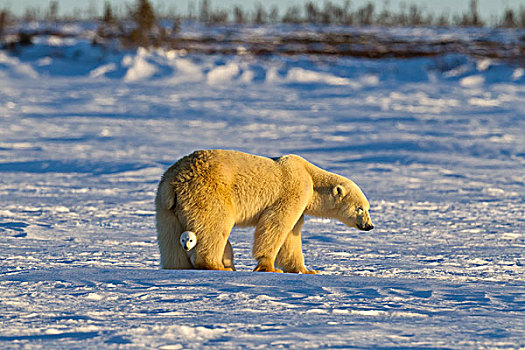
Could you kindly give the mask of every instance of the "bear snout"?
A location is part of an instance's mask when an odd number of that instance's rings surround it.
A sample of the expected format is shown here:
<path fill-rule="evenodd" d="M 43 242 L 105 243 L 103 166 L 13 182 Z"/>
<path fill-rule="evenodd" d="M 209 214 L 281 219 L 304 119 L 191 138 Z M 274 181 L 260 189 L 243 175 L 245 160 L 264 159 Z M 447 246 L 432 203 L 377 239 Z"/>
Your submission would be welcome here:
<path fill-rule="evenodd" d="M 369 231 L 373 229 L 374 227 L 374 225 L 372 224 L 368 224 L 368 223 L 364 225 L 358 225 L 357 229 L 364 231 Z"/>

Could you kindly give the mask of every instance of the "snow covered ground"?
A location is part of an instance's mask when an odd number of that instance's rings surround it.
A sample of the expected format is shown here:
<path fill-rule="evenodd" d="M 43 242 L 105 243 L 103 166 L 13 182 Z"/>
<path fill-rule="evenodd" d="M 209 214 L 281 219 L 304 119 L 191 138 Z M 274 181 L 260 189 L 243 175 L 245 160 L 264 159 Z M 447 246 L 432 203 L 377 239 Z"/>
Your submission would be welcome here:
<path fill-rule="evenodd" d="M 15 56 L 0 50 L 0 348 L 106 348 L 215 349 L 319 348 L 398 349 L 525 348 L 525 114 L 525 73 L 523 68 L 489 60 L 456 55 L 404 60 L 373 60 L 305 57 L 185 56 L 171 50 L 118 52 L 92 47 L 87 40 L 42 36 Z M 252 229 L 235 229 L 230 237 L 235 252 L 237 272 L 159 270 L 155 235 L 153 200 L 158 180 L 165 169 L 183 155 L 204 148 L 224 148 L 271 156 L 295 153 L 328 170 L 347 176 L 360 185 L 370 200 L 375 229 L 364 233 L 327 219 L 308 218 L 303 229 L 303 245 L 307 266 L 320 271 L 320 275 L 252 274 L 255 263 L 250 254 Z"/>

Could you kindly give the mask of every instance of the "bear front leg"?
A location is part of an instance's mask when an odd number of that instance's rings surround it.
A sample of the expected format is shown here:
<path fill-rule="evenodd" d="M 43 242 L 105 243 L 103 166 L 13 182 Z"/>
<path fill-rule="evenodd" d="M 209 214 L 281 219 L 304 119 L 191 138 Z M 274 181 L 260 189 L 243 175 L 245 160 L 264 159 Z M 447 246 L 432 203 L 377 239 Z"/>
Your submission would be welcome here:
<path fill-rule="evenodd" d="M 304 215 L 302 215 L 291 231 L 287 235 L 283 244 L 280 249 L 275 263 L 286 272 L 289 273 L 317 274 L 318 272 L 314 270 L 308 270 L 304 264 L 304 258 L 302 250 L 301 234 L 301 230 L 304 223 Z"/>
<path fill-rule="evenodd" d="M 284 272 L 275 267 L 275 261 L 278 253 L 286 238 L 287 234 L 291 231 L 301 214 L 302 210 L 286 210 L 285 205 L 278 209 L 269 209 L 261 217 L 256 227 L 254 240 L 253 253 L 253 257 L 259 262 L 253 271 L 268 272 Z M 294 211 L 300 214 L 293 215 Z"/>

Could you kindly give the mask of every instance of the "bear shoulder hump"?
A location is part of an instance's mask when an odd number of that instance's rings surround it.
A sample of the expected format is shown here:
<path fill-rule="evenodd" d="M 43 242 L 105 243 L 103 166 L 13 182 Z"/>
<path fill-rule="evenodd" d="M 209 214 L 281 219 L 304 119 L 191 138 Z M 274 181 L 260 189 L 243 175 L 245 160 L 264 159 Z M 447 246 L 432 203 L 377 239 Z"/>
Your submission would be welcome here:
<path fill-rule="evenodd" d="M 289 155 L 284 155 L 280 157 L 272 158 L 271 159 L 275 161 L 281 163 L 292 164 L 296 164 L 303 165 L 306 160 L 300 156 L 293 154 L 287 154 Z"/>
<path fill-rule="evenodd" d="M 311 176 L 308 170 L 308 162 L 303 158 L 297 155 L 291 154 L 280 157 L 278 162 L 281 167 L 285 173 L 289 174 L 294 181 L 299 180 L 302 182 L 305 182 L 309 184 L 312 180 Z"/>

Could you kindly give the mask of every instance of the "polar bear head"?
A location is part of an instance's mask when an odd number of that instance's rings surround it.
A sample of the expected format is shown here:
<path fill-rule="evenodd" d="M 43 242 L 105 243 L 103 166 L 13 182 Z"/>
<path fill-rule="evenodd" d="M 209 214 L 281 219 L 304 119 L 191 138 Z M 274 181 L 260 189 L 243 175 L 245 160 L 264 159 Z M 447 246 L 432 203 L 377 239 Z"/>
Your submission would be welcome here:
<path fill-rule="evenodd" d="M 180 243 L 183 248 L 187 251 L 189 251 L 194 248 L 197 242 L 197 238 L 194 232 L 190 231 L 186 231 L 181 234 L 180 239 Z"/>
<path fill-rule="evenodd" d="M 349 227 L 354 227 L 360 230 L 368 231 L 374 228 L 369 212 L 370 205 L 366 197 L 358 186 L 350 180 L 346 179 L 332 188 L 332 194 L 335 206 L 335 217 Z"/>

